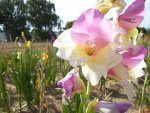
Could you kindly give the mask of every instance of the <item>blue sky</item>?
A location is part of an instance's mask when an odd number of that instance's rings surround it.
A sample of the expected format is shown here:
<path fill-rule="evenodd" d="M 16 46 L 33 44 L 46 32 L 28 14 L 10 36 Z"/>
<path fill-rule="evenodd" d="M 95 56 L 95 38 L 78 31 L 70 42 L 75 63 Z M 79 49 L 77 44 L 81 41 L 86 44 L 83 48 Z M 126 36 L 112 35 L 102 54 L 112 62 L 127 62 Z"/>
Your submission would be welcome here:
<path fill-rule="evenodd" d="M 64 22 L 63 25 L 64 26 L 67 21 L 74 20 L 78 18 L 82 12 L 89 8 L 94 7 L 95 7 L 96 1 L 97 0 L 50 0 L 54 3 L 55 3 L 56 12 L 60 17 L 63 21 Z M 146 12 L 145 17 L 141 24 L 139 25 L 142 27 L 150 28 L 150 0 L 146 0 L 145 7 Z M 134 1 L 132 0 L 123 0 L 128 3 Z"/>

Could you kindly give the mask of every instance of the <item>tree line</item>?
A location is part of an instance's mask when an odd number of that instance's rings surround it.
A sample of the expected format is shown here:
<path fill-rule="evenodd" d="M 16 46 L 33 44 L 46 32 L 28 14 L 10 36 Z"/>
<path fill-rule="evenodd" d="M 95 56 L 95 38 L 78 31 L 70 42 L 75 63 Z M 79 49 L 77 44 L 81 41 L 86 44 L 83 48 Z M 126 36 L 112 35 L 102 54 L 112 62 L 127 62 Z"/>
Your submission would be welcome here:
<path fill-rule="evenodd" d="M 61 20 L 57 14 L 56 13 L 55 8 L 55 4 L 50 1 L 44 0 L 0 0 L 0 24 L 3 24 L 3 26 L 8 42 L 10 39 L 15 40 L 17 36 L 18 37 L 21 37 L 21 32 L 23 31 L 28 36 L 26 36 L 28 39 L 35 38 L 35 40 L 43 40 L 49 38 L 50 38 L 50 35 L 54 32 L 52 32 L 54 28 L 55 28 L 59 29 L 61 26 Z M 30 30 L 31 32 L 31 33 L 29 32 Z M 31 30 L 32 27 L 32 32 Z"/>

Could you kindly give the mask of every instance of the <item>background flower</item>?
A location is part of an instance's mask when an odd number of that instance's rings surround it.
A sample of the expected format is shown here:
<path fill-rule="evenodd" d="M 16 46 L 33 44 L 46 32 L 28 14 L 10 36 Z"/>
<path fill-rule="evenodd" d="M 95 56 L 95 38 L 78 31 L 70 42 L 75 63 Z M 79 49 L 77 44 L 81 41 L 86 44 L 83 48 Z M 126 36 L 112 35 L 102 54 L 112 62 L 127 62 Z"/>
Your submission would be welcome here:
<path fill-rule="evenodd" d="M 78 69 L 72 69 L 62 80 L 58 81 L 57 85 L 60 87 L 62 87 L 64 90 L 65 95 L 69 97 L 74 93 L 79 92 L 81 92 L 83 89 L 83 83 L 78 74 L 79 74 L 78 71 Z"/>
<path fill-rule="evenodd" d="M 131 106 L 131 104 L 129 103 L 119 103 L 115 102 L 117 103 L 114 102 L 100 101 L 94 106 L 97 111 L 100 111 L 104 113 L 125 113 Z"/>

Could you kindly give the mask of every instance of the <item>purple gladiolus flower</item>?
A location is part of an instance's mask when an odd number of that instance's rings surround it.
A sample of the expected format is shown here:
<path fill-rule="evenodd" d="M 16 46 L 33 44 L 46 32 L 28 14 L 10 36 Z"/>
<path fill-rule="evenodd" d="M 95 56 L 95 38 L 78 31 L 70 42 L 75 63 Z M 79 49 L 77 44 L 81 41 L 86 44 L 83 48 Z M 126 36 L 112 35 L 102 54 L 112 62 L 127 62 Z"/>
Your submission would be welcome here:
<path fill-rule="evenodd" d="M 83 87 L 83 83 L 80 78 L 78 72 L 78 70 L 74 69 L 72 69 L 62 80 L 58 81 L 57 85 L 65 90 L 64 91 L 64 92 L 66 96 L 70 97 L 73 93 L 80 92 L 82 91 Z"/>
<path fill-rule="evenodd" d="M 125 8 L 122 13 L 119 17 L 118 20 L 120 27 L 124 28 L 129 30 L 130 29 L 136 28 L 141 22 L 144 18 L 144 14 L 145 0 L 135 0 L 135 1 Z"/>
<path fill-rule="evenodd" d="M 144 46 L 140 46 L 142 47 L 130 48 L 125 52 L 121 55 L 123 56 L 122 64 L 128 67 L 129 68 L 133 68 L 134 67 L 141 62 L 141 59 L 142 61 L 147 54 L 147 50 Z"/>
<path fill-rule="evenodd" d="M 129 103 L 121 103 L 109 102 L 105 101 L 101 101 L 97 103 L 96 104 L 94 107 L 97 111 L 100 111 L 104 113 L 125 113 L 131 106 L 131 104 Z"/>

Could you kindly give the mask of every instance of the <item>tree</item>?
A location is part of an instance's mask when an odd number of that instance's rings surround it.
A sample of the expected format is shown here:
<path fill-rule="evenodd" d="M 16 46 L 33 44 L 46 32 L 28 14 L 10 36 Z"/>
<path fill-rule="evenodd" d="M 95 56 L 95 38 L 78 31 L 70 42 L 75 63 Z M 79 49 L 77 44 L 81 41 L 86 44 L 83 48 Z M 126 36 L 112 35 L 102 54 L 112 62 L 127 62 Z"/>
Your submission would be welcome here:
<path fill-rule="evenodd" d="M 2 14 L 0 12 L 0 24 L 3 24 L 4 18 Z"/>
<path fill-rule="evenodd" d="M 52 31 L 53 28 L 57 27 L 59 28 L 61 23 L 61 19 L 60 21 L 59 16 L 58 17 L 55 13 L 55 5 L 49 1 L 49 2 L 46 0 L 27 0 L 28 12 L 29 14 L 28 19 L 32 26 L 38 30 L 51 31 Z"/>
<path fill-rule="evenodd" d="M 72 21 L 68 21 L 66 24 L 64 28 L 65 30 L 71 28 L 75 21 L 76 20 Z"/>
<path fill-rule="evenodd" d="M 138 27 L 138 31 L 144 33 L 146 36 L 147 32 L 146 28 L 142 27 Z"/>
<path fill-rule="evenodd" d="M 3 19 L 3 23 L 5 32 L 8 40 L 10 39 L 10 36 L 12 40 L 15 40 L 15 38 L 20 36 L 21 35 L 21 31 L 28 31 L 27 27 L 26 26 L 26 15 L 27 17 L 26 7 L 24 3 L 24 0 L 1 0 L 0 3 L 0 15 L 2 15 Z"/>
<path fill-rule="evenodd" d="M 27 0 L 25 3 L 24 0 L 0 0 L 0 24 L 3 23 L 5 32 L 8 40 L 9 40 L 11 36 L 12 40 L 15 40 L 16 37 L 20 37 L 22 31 L 27 32 L 24 34 L 29 34 L 28 32 L 29 30 L 29 26 L 31 26 L 37 31 L 41 31 L 41 34 L 45 34 L 42 36 L 48 36 L 49 30 L 50 32 L 54 29 L 53 28 L 59 27 L 60 29 L 61 21 L 57 15 L 55 13 L 55 5 L 49 1 L 49 2 L 46 0 Z"/>

